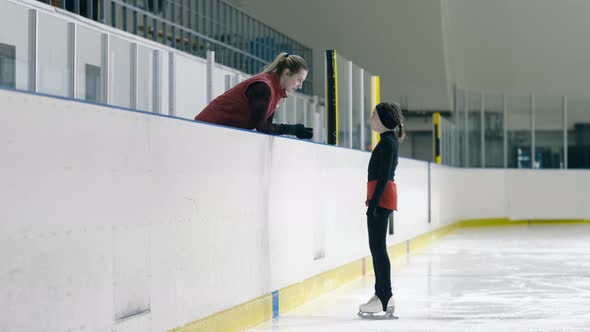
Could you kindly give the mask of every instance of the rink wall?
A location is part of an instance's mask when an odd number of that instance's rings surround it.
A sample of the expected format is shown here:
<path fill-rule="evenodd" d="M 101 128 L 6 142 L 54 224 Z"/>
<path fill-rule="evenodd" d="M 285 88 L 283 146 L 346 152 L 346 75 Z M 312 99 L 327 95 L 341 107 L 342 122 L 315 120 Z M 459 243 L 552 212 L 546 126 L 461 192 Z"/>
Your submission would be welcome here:
<path fill-rule="evenodd" d="M 0 331 L 162 331 L 176 328 L 183 331 L 216 331 L 235 330 L 266 320 L 360 276 L 369 269 L 364 200 L 368 153 L 205 124 L 182 119 L 0 89 L 0 154 L 2 158 L 0 177 L 0 261 Z M 394 258 L 407 254 L 450 230 L 462 220 L 590 219 L 590 209 L 583 199 L 590 195 L 589 171 L 534 171 L 491 169 L 456 169 L 401 158 L 397 173 L 400 211 L 395 214 L 395 232 L 387 238 Z"/>

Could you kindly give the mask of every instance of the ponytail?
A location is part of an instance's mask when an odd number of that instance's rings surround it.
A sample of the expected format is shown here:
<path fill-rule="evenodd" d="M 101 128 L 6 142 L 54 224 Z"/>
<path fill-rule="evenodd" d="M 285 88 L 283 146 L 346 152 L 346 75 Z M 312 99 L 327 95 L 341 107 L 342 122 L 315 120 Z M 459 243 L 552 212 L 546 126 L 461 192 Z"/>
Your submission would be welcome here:
<path fill-rule="evenodd" d="M 405 132 L 403 128 L 403 123 L 400 123 L 398 127 L 397 137 L 400 142 L 402 142 L 405 138 Z"/>
<path fill-rule="evenodd" d="M 285 52 L 282 52 L 275 58 L 273 62 L 264 67 L 262 73 L 274 73 L 280 76 L 286 68 L 292 73 L 298 73 L 301 69 L 308 70 L 307 64 L 303 58 L 297 55 L 290 54 Z"/>

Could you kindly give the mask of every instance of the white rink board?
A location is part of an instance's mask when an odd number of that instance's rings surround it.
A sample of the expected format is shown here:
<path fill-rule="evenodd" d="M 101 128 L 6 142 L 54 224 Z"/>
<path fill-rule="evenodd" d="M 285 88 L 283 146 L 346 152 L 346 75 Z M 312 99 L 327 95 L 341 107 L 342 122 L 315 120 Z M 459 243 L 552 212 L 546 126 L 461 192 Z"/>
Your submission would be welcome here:
<path fill-rule="evenodd" d="M 2 267 L 0 273 L 0 307 L 9 309 L 0 311 L 0 330 L 29 331 L 60 331 L 85 326 L 87 330 L 156 331 L 170 329 L 245 302 L 369 254 L 364 206 L 368 153 L 203 124 L 195 122 L 22 93 L 0 90 L 0 152 L 3 158 L 0 176 L 0 235 Z M 387 239 L 392 245 L 461 219 L 494 218 L 590 218 L 584 197 L 588 197 L 588 171 L 541 171 L 461 169 L 430 165 L 431 220 L 428 224 L 428 163 L 401 158 L 396 178 L 400 195 L 394 235 Z M 553 195 L 539 195 L 548 185 L 553 189 Z M 142 313 L 125 321 L 114 321 L 132 313 Z M 313 258 L 323 249 L 324 258 Z"/>

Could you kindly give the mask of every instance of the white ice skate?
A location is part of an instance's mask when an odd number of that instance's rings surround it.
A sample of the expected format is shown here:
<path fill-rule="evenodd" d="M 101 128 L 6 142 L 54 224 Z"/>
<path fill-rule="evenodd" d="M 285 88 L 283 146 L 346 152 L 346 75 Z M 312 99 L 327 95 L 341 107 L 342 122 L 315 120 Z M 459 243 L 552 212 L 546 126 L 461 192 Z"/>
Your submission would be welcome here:
<path fill-rule="evenodd" d="M 385 313 L 384 315 L 378 314 L 383 312 L 383 308 L 381 300 L 375 294 L 368 302 L 359 306 L 358 316 L 362 318 L 373 319 L 398 319 L 398 317 L 394 316 L 395 305 L 393 296 L 389 299 Z"/>

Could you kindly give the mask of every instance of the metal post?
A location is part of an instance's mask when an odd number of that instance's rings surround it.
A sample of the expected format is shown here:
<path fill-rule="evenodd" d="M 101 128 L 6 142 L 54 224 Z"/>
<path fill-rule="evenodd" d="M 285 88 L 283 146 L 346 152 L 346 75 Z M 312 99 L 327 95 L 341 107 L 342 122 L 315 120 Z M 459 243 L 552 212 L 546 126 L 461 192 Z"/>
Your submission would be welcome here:
<path fill-rule="evenodd" d="M 37 84 L 38 74 L 38 14 L 36 10 L 32 9 L 29 12 L 29 76 L 28 89 L 33 92 L 37 92 L 38 82 Z"/>
<path fill-rule="evenodd" d="M 215 52 L 208 49 L 207 54 L 207 103 L 210 103 L 213 99 L 213 90 L 214 78 L 213 78 L 215 62 Z"/>
<path fill-rule="evenodd" d="M 505 170 L 507 168 L 508 160 L 508 150 L 507 152 L 508 146 L 508 139 L 507 134 L 508 136 L 507 123 L 507 107 L 506 98 L 505 94 L 502 95 L 503 103 L 503 144 L 504 162 L 504 166 Z"/>
<path fill-rule="evenodd" d="M 137 43 L 131 43 L 130 62 L 131 69 L 130 72 L 131 77 L 130 78 L 130 101 L 131 99 L 130 108 L 133 109 L 138 109 L 138 47 Z"/>
<path fill-rule="evenodd" d="M 447 127 L 448 129 L 448 124 L 446 120 L 446 119 L 441 116 L 441 129 L 440 127 L 441 133 L 441 164 L 448 165 L 448 151 L 447 140 L 446 140 L 448 132 Z"/>
<path fill-rule="evenodd" d="M 450 130 L 450 123 L 447 119 L 443 118 L 441 119 L 443 124 L 442 133 L 443 135 L 441 139 L 442 140 L 443 148 L 442 150 L 443 164 L 448 165 L 450 164 L 450 155 L 451 157 L 450 150 L 449 140 L 450 136 L 449 134 Z"/>
<path fill-rule="evenodd" d="M 535 103 L 534 94 L 532 93 L 531 92 L 530 99 L 531 122 L 531 168 L 535 168 L 535 115 Z"/>
<path fill-rule="evenodd" d="M 231 75 L 227 74 L 225 76 L 225 91 L 231 89 L 232 85 L 232 79 Z"/>
<path fill-rule="evenodd" d="M 465 94 L 465 102 L 464 107 L 465 111 L 464 120 L 465 128 L 464 126 L 465 142 L 465 167 L 469 167 L 469 125 L 468 121 L 469 105 L 468 106 L 469 100 L 468 92 L 466 89 Z"/>
<path fill-rule="evenodd" d="M 380 81 L 380 77 L 378 76 L 371 76 L 371 112 L 375 109 L 376 105 L 377 105 L 381 102 Z M 378 133 L 374 131 L 371 131 L 371 149 L 374 149 L 378 143 Z"/>
<path fill-rule="evenodd" d="M 110 93 L 109 89 L 110 85 L 109 83 L 110 77 L 110 65 L 109 61 L 110 47 L 110 39 L 109 34 L 103 33 L 101 36 L 101 47 L 102 51 L 101 64 L 101 96 L 100 101 L 105 104 L 110 104 Z"/>
<path fill-rule="evenodd" d="M 359 109 L 360 137 L 360 151 L 366 151 L 365 142 L 365 131 L 364 116 L 366 111 L 364 107 L 364 69 L 360 67 L 359 84 L 359 89 L 360 95 L 358 109 Z"/>
<path fill-rule="evenodd" d="M 347 61 L 347 88 L 348 94 L 347 98 L 348 100 L 347 104 L 348 110 L 347 108 L 348 122 L 348 147 L 351 148 L 353 147 L 353 81 L 352 83 L 353 77 L 353 66 L 352 61 Z"/>
<path fill-rule="evenodd" d="M 152 87 L 153 113 L 161 113 L 161 94 L 162 92 L 160 80 L 162 75 L 161 70 L 161 56 L 159 50 L 153 50 L 153 56 L 154 60 L 153 63 L 153 78 Z"/>
<path fill-rule="evenodd" d="M 567 107 L 567 96 L 563 96 L 562 100 L 563 116 L 563 132 L 564 148 L 563 146 L 564 151 L 563 155 L 564 161 L 564 168 L 568 170 L 568 128 Z"/>
<path fill-rule="evenodd" d="M 460 166 L 459 161 L 459 148 L 458 150 L 459 144 L 459 137 L 457 129 L 457 122 L 455 121 L 454 120 L 452 130 L 451 128 L 452 140 L 453 144 L 452 144 L 451 148 L 453 152 L 452 155 L 452 166 Z M 456 119 L 456 116 L 452 118 Z"/>
<path fill-rule="evenodd" d="M 68 85 L 68 97 L 72 98 L 76 98 L 76 23 L 68 23 L 68 51 L 67 49 L 68 57 L 67 61 L 68 65 Z"/>
<path fill-rule="evenodd" d="M 171 50 L 168 57 L 169 59 L 169 68 L 168 72 L 169 84 L 168 83 L 169 91 L 168 97 L 169 99 L 169 105 L 168 114 L 172 116 L 176 115 L 176 98 L 175 75 L 176 77 L 175 68 L 176 64 L 175 57 L 175 53 Z M 210 97 L 212 93 L 210 83 L 210 67 L 208 61 L 207 72 L 207 94 L 208 102 L 210 102 Z M 209 62 L 209 56 L 208 59 Z"/>
<path fill-rule="evenodd" d="M 331 145 L 338 145 L 338 103 L 337 84 L 338 80 L 337 59 L 337 55 L 336 50 L 325 50 L 326 78 L 326 131 L 327 143 Z"/>
<path fill-rule="evenodd" d="M 441 164 L 441 146 L 442 148 L 441 139 L 441 118 L 439 112 L 435 112 L 433 115 L 433 129 L 432 133 L 433 133 L 432 137 L 433 147 L 433 161 L 437 164 Z"/>
<path fill-rule="evenodd" d="M 454 112 L 454 114 L 458 114 L 455 112 L 458 110 L 457 105 L 458 85 L 455 83 L 453 85 L 453 101 L 452 108 Z"/>
<path fill-rule="evenodd" d="M 456 82 L 453 86 L 453 113 L 452 117 L 454 125 L 451 131 L 452 139 L 451 137 L 453 143 L 451 147 L 451 166 L 460 166 L 457 159 L 458 151 L 457 151 L 459 146 L 458 141 L 457 131 L 458 121 L 457 122 L 459 107 L 458 108 L 457 103 L 459 92 L 459 88 Z"/>
<path fill-rule="evenodd" d="M 321 108 L 317 105 L 319 105 L 317 98 L 314 100 L 315 110 L 313 113 L 313 119 L 314 137 L 313 141 L 316 142 L 322 142 L 323 140 L 323 135 L 324 131 L 323 128 L 323 124 L 321 116 Z"/>
<path fill-rule="evenodd" d="M 481 168 L 485 168 L 485 96 L 484 92 L 481 92 L 481 110 L 480 114 L 481 120 L 480 118 L 481 128 Z"/>

